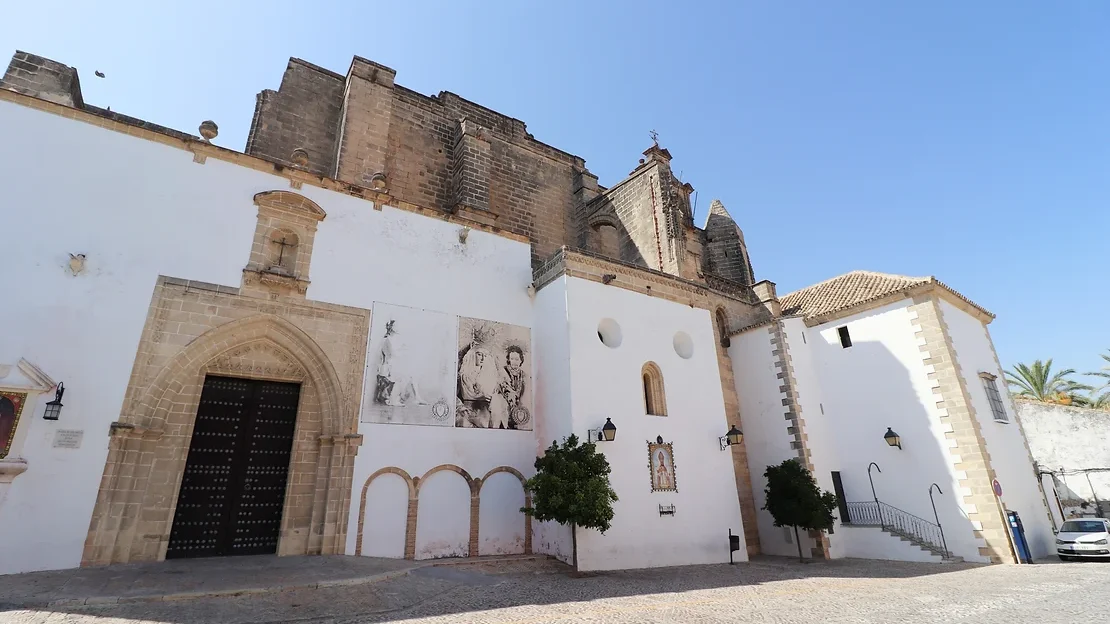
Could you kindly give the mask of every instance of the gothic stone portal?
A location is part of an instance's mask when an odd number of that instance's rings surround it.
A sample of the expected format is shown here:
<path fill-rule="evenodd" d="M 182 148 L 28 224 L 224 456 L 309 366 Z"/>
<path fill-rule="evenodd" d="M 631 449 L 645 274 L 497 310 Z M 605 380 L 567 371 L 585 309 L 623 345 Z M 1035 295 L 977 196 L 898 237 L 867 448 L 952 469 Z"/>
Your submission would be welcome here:
<path fill-rule="evenodd" d="M 162 277 L 156 287 L 119 420 L 111 426 L 107 458 L 82 557 L 82 565 L 163 560 L 168 553 L 179 503 L 194 505 L 185 479 L 190 449 L 205 430 L 201 399 L 206 377 L 223 377 L 300 384 L 286 480 L 278 517 L 277 555 L 339 554 L 345 546 L 354 459 L 362 438 L 357 434 L 357 407 L 361 391 L 370 313 L 366 310 L 285 297 L 268 300 L 241 295 L 238 289 Z"/>
<path fill-rule="evenodd" d="M 273 554 L 277 549 L 300 388 L 298 384 L 209 376 L 205 380 L 179 495 L 166 558 L 236 555 Z"/>

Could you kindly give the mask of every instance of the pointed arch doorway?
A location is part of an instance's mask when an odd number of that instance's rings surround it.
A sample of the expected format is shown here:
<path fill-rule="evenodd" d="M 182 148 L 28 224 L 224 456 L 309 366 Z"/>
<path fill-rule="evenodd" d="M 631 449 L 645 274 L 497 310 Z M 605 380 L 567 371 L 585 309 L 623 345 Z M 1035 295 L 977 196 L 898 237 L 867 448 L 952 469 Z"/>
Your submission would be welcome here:
<path fill-rule="evenodd" d="M 277 553 L 301 384 L 253 379 L 206 375 L 178 496 L 166 558 L 178 558 L 270 554 Z"/>
<path fill-rule="evenodd" d="M 277 524 L 276 555 L 336 554 L 344 551 L 354 460 L 362 439 L 356 430 L 370 311 L 323 303 L 248 298 L 212 285 L 208 290 L 184 280 L 159 279 L 119 420 L 110 426 L 105 465 L 82 556 L 82 566 L 249 552 L 274 552 L 273 524 Z M 209 410 L 208 402 L 241 404 L 216 406 L 241 411 L 253 401 L 266 421 L 274 411 L 288 412 L 294 424 L 232 420 L 205 422 L 232 415 Z M 208 396 L 212 378 L 230 379 L 261 395 Z M 225 467 L 257 464 L 240 450 L 266 450 L 265 474 L 240 472 L 236 483 Z M 223 462 L 204 461 L 192 450 L 204 448 L 223 453 Z M 222 496 L 228 507 L 216 507 L 200 491 Z M 218 310 L 201 326 L 196 310 Z M 281 387 L 289 390 L 282 404 L 274 394 Z M 234 548 L 236 535 L 247 538 L 246 546 Z M 256 429 L 248 437 L 235 437 L 244 427 Z M 257 429 L 260 424 L 277 429 Z"/>

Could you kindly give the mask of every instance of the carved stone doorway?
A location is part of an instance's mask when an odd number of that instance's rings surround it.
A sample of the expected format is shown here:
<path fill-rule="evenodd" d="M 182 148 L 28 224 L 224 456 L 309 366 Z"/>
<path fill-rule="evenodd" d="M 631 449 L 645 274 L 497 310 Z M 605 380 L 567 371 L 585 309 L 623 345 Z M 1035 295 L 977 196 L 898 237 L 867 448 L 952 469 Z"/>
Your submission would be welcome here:
<path fill-rule="evenodd" d="M 178 498 L 166 558 L 176 558 L 268 554 L 277 552 L 300 389 L 300 384 L 224 377 L 209 375 L 205 379 Z"/>

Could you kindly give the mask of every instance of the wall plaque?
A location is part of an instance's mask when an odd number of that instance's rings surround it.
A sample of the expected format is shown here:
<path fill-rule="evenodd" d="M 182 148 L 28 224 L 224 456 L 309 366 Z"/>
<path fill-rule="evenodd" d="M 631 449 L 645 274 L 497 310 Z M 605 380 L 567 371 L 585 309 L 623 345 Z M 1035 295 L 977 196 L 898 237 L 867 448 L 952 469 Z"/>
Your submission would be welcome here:
<path fill-rule="evenodd" d="M 75 449 L 80 448 L 83 438 L 84 430 L 58 429 L 55 433 L 53 441 L 53 448 L 64 448 Z"/>

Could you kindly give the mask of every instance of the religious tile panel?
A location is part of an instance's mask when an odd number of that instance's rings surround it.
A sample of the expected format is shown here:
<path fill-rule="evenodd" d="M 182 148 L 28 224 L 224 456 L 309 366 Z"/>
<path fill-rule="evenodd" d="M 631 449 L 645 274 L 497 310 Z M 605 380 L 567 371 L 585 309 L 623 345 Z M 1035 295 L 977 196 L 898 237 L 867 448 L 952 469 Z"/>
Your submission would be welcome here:
<path fill-rule="evenodd" d="M 656 443 L 648 442 L 649 458 L 649 466 L 651 474 L 652 491 L 677 491 L 677 486 L 672 443 L 663 443 L 660 437 Z"/>
<path fill-rule="evenodd" d="M 14 439 L 16 429 L 27 397 L 27 393 L 7 392 L 0 392 L 0 459 L 5 458 L 8 454 Z"/>
<path fill-rule="evenodd" d="M 465 317 L 460 317 L 458 327 L 458 372 L 456 422 L 457 427 L 529 430 L 533 429 L 532 416 L 532 369 L 530 349 L 530 328 Z"/>

